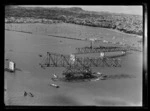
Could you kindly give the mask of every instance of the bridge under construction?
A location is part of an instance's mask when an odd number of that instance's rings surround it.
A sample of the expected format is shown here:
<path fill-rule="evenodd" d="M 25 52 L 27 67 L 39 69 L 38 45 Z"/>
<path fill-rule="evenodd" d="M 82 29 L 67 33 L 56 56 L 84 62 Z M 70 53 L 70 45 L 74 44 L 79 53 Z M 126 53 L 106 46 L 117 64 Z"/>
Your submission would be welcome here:
<path fill-rule="evenodd" d="M 47 52 L 46 58 L 45 56 L 42 60 L 41 67 L 66 67 L 71 66 L 69 67 L 73 66 L 71 67 L 75 66 L 73 67 L 77 66 L 92 67 L 121 67 L 121 60 L 119 58 L 115 58 L 99 57 L 96 58 L 92 57 L 80 57 L 74 56 L 73 60 L 72 58 L 71 60 L 71 56 L 69 55 L 58 54 L 58 53 Z M 42 57 L 42 55 L 39 56 Z"/>
<path fill-rule="evenodd" d="M 94 53 L 107 52 L 114 52 L 121 51 L 125 52 L 130 51 L 140 51 L 142 50 L 132 47 L 107 47 L 102 46 L 98 47 L 88 47 L 76 48 L 76 52 L 77 50 L 76 54 L 81 54 L 90 53 Z"/>
<path fill-rule="evenodd" d="M 76 52 L 70 55 L 66 55 L 52 52 L 47 52 L 45 56 L 41 55 L 38 56 L 41 57 L 42 60 L 40 64 L 41 68 L 45 69 L 47 67 L 65 67 L 65 69 L 62 73 L 64 76 L 63 80 L 78 80 L 95 79 L 103 76 L 102 75 L 102 74 L 98 72 L 97 73 L 93 72 L 92 71 L 91 67 L 121 67 L 121 59 L 118 57 L 123 56 L 124 56 L 130 51 L 140 51 L 140 50 L 134 47 L 129 46 L 126 44 L 121 44 L 121 42 L 119 42 L 118 46 L 116 42 L 114 47 L 114 43 L 108 41 L 95 38 L 82 38 L 70 37 L 55 35 L 56 34 L 52 35 L 48 34 L 47 32 L 43 30 L 43 33 L 39 33 L 37 34 L 42 34 L 45 32 L 46 35 L 52 37 L 59 38 L 70 39 L 79 41 L 83 41 L 90 42 L 91 44 L 91 46 L 87 46 L 79 48 L 75 48 Z M 36 34 L 37 30 L 34 33 L 30 30 L 26 30 L 18 28 L 15 28 L 11 26 L 12 27 L 6 27 L 6 30 L 11 31 L 21 32 L 23 33 Z M 121 55 L 109 56 L 109 57 L 105 55 L 105 52 L 122 52 L 122 54 Z M 88 53 L 98 53 L 101 55 L 98 57 L 84 57 L 83 54 L 87 54 Z M 112 46 L 102 46 L 99 44 L 101 46 L 94 47 L 93 48 L 93 43 L 96 43 L 94 42 L 101 43 L 112 44 Z M 56 76 L 54 79 L 58 79 Z M 103 78 L 105 76 L 104 74 Z"/>

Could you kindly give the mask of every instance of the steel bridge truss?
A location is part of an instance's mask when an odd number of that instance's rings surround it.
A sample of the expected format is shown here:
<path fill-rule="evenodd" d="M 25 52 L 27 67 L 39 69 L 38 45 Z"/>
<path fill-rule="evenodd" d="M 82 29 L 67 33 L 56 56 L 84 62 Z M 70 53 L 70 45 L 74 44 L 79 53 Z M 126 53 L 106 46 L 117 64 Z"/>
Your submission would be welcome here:
<path fill-rule="evenodd" d="M 106 52 L 110 52 L 123 51 L 125 52 L 130 51 L 141 51 L 137 49 L 132 47 L 105 47 L 101 46 L 99 47 L 94 48 L 96 47 L 91 48 L 93 47 L 88 47 L 76 48 L 77 51 L 76 54 L 80 54 L 91 53 L 95 53 Z"/>
<path fill-rule="evenodd" d="M 75 57 L 75 61 L 74 62 L 70 60 L 70 56 L 68 55 L 59 54 L 55 53 L 47 52 L 47 55 L 45 59 L 45 56 L 42 62 L 41 67 L 77 67 L 75 66 L 80 67 L 121 67 L 121 60 L 117 58 L 105 58 L 107 57 L 102 58 L 84 57 Z"/>

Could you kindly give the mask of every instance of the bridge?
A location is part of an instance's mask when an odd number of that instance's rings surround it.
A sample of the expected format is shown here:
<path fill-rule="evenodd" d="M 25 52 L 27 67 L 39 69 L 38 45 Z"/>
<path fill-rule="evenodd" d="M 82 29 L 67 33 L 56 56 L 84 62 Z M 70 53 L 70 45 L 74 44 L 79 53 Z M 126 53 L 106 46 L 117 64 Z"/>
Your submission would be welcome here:
<path fill-rule="evenodd" d="M 114 52 L 121 51 L 125 52 L 130 51 L 140 51 L 141 53 L 141 50 L 134 47 L 111 47 L 113 46 L 109 47 L 99 46 L 101 47 L 88 47 L 76 48 L 76 51 L 78 51 L 74 54 L 80 54 L 93 53 L 109 52 Z"/>
<path fill-rule="evenodd" d="M 101 57 L 96 57 L 98 58 L 92 57 L 79 57 L 75 56 L 74 59 L 71 59 L 71 56 L 69 55 L 60 54 L 51 52 L 47 52 L 47 55 L 44 57 L 41 55 L 38 56 L 43 57 L 42 59 L 42 63 L 40 63 L 41 67 L 45 68 L 46 67 L 121 67 L 121 60 L 117 58 L 113 58 Z"/>

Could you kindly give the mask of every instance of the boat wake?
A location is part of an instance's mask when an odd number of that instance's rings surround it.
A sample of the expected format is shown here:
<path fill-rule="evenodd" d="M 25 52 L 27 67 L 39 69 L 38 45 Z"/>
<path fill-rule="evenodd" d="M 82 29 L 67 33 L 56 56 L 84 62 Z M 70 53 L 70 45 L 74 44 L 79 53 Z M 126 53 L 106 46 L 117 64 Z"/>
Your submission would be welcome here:
<path fill-rule="evenodd" d="M 136 78 L 136 76 L 135 75 L 127 74 L 117 74 L 113 75 L 109 75 L 108 74 L 107 79 L 123 79 L 132 78 Z"/>

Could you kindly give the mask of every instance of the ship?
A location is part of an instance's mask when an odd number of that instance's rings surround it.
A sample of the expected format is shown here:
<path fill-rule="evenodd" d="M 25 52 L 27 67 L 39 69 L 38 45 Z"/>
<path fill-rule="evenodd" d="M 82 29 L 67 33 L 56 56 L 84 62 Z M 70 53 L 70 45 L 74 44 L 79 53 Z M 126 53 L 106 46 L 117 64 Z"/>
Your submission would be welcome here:
<path fill-rule="evenodd" d="M 107 76 L 108 75 L 103 74 L 99 72 L 92 72 L 91 68 L 87 67 L 86 68 L 84 67 L 79 67 L 81 68 L 75 67 L 67 67 L 66 69 L 62 74 L 62 76 L 57 76 L 59 75 L 54 74 L 54 77 L 50 78 L 54 81 L 58 81 L 69 82 L 83 82 L 97 80 L 105 80 Z"/>

